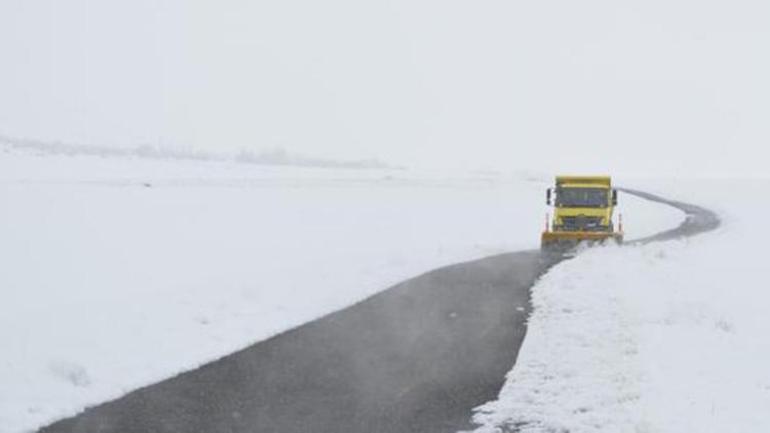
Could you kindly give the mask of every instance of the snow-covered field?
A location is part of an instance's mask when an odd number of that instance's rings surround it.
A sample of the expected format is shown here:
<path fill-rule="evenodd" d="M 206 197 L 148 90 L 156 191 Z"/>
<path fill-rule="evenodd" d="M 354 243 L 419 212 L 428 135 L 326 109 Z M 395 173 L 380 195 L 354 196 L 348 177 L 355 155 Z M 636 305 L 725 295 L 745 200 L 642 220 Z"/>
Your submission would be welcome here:
<path fill-rule="evenodd" d="M 770 233 L 760 225 L 767 204 L 761 200 L 770 184 L 768 179 L 713 180 L 677 182 L 639 182 L 637 186 L 673 198 L 708 207 L 721 215 L 723 225 L 715 231 L 690 239 L 633 247 L 593 249 L 555 267 L 533 288 L 533 312 L 525 342 L 498 400 L 479 408 L 474 420 L 483 425 L 477 432 L 509 431 L 515 425 L 523 432 L 617 433 L 770 432 L 770 337 L 770 319 L 765 248 L 770 242 Z"/>
<path fill-rule="evenodd" d="M 0 148 L 0 296 L 0 340 L 3 355 L 0 376 L 0 433 L 25 431 L 203 363 L 353 303 L 412 276 L 443 265 L 508 251 L 536 247 L 543 220 L 544 181 L 532 176 L 480 173 L 457 176 L 396 170 L 358 170 L 256 166 L 248 164 L 33 154 Z M 624 201 L 629 236 L 642 236 L 676 225 L 683 216 L 677 211 L 628 197 Z"/>

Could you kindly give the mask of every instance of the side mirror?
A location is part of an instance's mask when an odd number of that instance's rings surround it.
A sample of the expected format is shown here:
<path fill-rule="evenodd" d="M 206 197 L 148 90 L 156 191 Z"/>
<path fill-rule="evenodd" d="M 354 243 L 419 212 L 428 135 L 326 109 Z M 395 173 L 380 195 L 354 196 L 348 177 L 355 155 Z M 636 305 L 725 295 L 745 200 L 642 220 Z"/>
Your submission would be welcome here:
<path fill-rule="evenodd" d="M 618 204 L 618 197 L 617 190 L 612 189 L 612 205 L 615 206 Z"/>
<path fill-rule="evenodd" d="M 552 193 L 551 188 L 548 188 L 546 192 L 546 203 L 549 207 L 551 204 L 551 197 Z"/>

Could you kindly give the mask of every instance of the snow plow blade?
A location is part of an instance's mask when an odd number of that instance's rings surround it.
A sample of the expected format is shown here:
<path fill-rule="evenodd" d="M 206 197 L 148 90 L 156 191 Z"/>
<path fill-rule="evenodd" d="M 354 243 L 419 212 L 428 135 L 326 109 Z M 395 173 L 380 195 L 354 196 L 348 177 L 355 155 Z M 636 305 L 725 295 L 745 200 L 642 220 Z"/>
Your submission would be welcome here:
<path fill-rule="evenodd" d="M 570 232 L 548 231 L 542 233 L 541 240 L 541 249 L 546 250 L 568 250 L 575 247 L 580 243 L 595 244 L 600 244 L 612 239 L 617 243 L 622 243 L 623 239 L 623 233 L 619 232 Z"/>

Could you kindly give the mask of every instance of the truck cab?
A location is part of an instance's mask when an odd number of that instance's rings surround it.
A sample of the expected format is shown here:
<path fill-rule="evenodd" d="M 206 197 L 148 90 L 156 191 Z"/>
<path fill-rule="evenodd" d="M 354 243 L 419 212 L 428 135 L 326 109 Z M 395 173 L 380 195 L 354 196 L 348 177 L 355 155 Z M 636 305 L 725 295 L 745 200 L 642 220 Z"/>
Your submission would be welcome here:
<path fill-rule="evenodd" d="M 622 231 L 616 231 L 613 221 L 613 214 L 618 198 L 617 191 L 612 188 L 610 176 L 557 176 L 555 180 L 555 187 L 547 189 L 546 198 L 547 205 L 553 206 L 553 220 L 546 222 L 546 228 L 542 235 L 541 245 L 545 248 L 556 245 L 567 246 L 573 246 L 583 241 L 600 242 L 610 238 L 620 242 L 623 236 Z"/>

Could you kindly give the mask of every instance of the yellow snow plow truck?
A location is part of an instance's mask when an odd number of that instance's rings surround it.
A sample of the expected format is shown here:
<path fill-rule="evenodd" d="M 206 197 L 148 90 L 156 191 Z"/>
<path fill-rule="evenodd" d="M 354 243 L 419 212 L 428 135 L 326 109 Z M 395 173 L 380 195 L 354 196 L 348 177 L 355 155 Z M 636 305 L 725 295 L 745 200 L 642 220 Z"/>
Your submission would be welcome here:
<path fill-rule="evenodd" d="M 553 220 L 546 214 L 546 226 L 541 238 L 541 249 L 569 249 L 583 242 L 596 243 L 611 239 L 621 243 L 623 238 L 622 225 L 620 217 L 617 232 L 613 222 L 613 214 L 614 208 L 617 204 L 617 191 L 612 188 L 610 176 L 556 176 L 555 187 L 547 189 L 546 202 L 548 206 L 553 205 Z"/>

